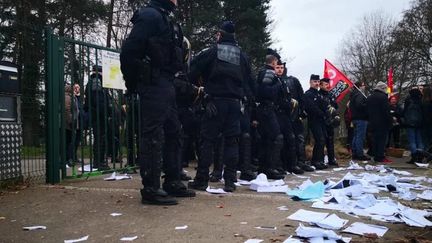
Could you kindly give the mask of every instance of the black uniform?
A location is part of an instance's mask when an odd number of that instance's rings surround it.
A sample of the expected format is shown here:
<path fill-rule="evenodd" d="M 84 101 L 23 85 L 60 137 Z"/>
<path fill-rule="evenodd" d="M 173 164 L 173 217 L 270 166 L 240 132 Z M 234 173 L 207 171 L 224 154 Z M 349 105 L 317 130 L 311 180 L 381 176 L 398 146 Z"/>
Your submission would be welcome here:
<path fill-rule="evenodd" d="M 277 115 L 279 123 L 284 139 L 284 145 L 282 151 L 282 158 L 284 169 L 290 172 L 297 174 L 301 174 L 305 171 L 298 167 L 297 163 L 296 148 L 295 141 L 295 137 L 293 129 L 293 112 L 295 108 L 292 101 L 291 94 L 286 82 L 286 77 L 281 77 L 281 87 L 280 91 L 278 95 L 277 108 Z"/>
<path fill-rule="evenodd" d="M 337 165 L 335 158 L 334 145 L 334 128 L 335 130 L 334 124 L 325 124 L 326 130 L 325 144 L 327 149 L 328 160 L 328 164 L 331 165 Z M 338 108 L 338 106 L 333 96 L 327 91 L 320 89 L 319 92 L 322 97 L 322 99 L 327 107 L 327 117 L 328 115 L 330 120 L 332 119 L 332 115 L 331 113 L 335 114 L 335 112 Z"/>
<path fill-rule="evenodd" d="M 313 150 L 313 154 L 311 162 L 318 169 L 322 169 L 326 168 L 324 165 L 324 147 L 326 135 L 326 128 L 325 123 L 328 119 L 326 112 L 327 108 L 326 102 L 322 98 L 317 89 L 310 88 L 309 90 L 305 92 L 304 99 L 305 109 L 307 113 L 308 117 L 308 123 L 313 135 L 315 143 Z"/>
<path fill-rule="evenodd" d="M 273 68 L 273 67 L 267 65 L 259 72 L 257 80 L 258 87 L 257 90 L 257 100 L 259 103 L 257 110 L 257 119 L 259 123 L 258 130 L 261 136 L 262 150 L 262 156 L 260 159 L 259 172 L 264 173 L 271 179 L 280 179 L 284 178 L 283 171 L 278 171 L 277 168 L 282 168 L 281 154 L 281 150 L 283 146 L 283 137 L 276 113 L 277 109 L 278 95 L 280 94 L 282 87 L 282 83 L 276 75 Z"/>
<path fill-rule="evenodd" d="M 170 0 L 152 0 L 149 5 L 135 12 L 131 20 L 134 25 L 122 48 L 121 57 L 121 67 L 128 90 L 137 91 L 140 97 L 141 127 L 141 137 L 139 154 L 140 172 L 144 187 L 141 191 L 143 202 L 158 204 L 177 204 L 176 200 L 168 196 L 167 193 L 176 196 L 194 196 L 193 192 L 187 190 L 180 180 L 180 173 L 181 167 L 179 158 L 180 138 L 180 123 L 177 116 L 175 90 L 173 84 L 174 76 L 182 67 L 182 44 L 183 38 L 180 27 L 174 23 L 169 15 L 175 6 Z M 165 175 L 164 190 L 160 189 L 161 163 L 162 158 Z"/>
<path fill-rule="evenodd" d="M 232 34 L 225 33 L 221 38 L 216 45 L 201 52 L 198 56 L 194 58 L 191 64 L 191 71 L 190 76 L 192 81 L 197 79 L 201 76 L 204 81 L 204 90 L 206 93 L 205 104 L 206 102 L 206 112 L 203 116 L 201 134 L 202 138 L 201 153 L 195 180 L 190 186 L 197 189 L 204 190 L 207 186 L 209 175 L 209 167 L 213 161 L 215 144 L 221 133 L 224 139 L 223 158 L 225 166 L 224 172 L 225 188 L 226 192 L 235 190 L 234 182 L 236 179 L 236 166 L 238 161 L 239 151 L 238 143 L 240 132 L 240 118 L 241 114 L 240 105 L 240 101 L 244 95 L 244 89 L 245 83 L 250 76 L 250 65 L 245 55 L 237 44 Z"/>

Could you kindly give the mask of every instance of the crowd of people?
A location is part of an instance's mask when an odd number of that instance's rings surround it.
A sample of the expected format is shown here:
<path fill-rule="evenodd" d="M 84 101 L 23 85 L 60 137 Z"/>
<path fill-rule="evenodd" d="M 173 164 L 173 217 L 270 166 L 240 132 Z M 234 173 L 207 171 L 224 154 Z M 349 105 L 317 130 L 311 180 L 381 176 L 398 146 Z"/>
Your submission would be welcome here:
<path fill-rule="evenodd" d="M 309 88 L 305 93 L 297 77 L 287 75 L 286 65 L 276 50 L 268 49 L 263 66 L 254 78 L 246 52 L 240 48 L 235 36 L 235 23 L 225 20 L 218 28 L 215 44 L 191 58 L 190 45 L 178 25 L 171 16 L 177 4 L 177 0 L 153 0 L 135 13 L 132 18 L 133 28 L 124 43 L 120 54 L 121 68 L 127 89 L 128 104 L 114 113 L 135 114 L 126 119 L 128 130 L 128 161 L 135 160 L 134 149 L 138 148 L 137 156 L 143 187 L 141 191 L 142 203 L 165 205 L 174 205 L 178 203 L 175 197 L 195 197 L 195 190 L 206 190 L 209 182 L 224 181 L 224 191 L 231 192 L 236 191 L 237 171 L 241 172 L 239 178 L 248 181 L 255 179 L 257 173 L 263 173 L 270 179 L 282 179 L 289 173 L 299 174 L 339 166 L 336 160 L 334 131 L 340 124 L 337 101 L 330 92 L 330 80 L 315 74 L 310 75 Z M 396 148 L 400 146 L 400 127 L 406 127 L 413 162 L 417 160 L 432 136 L 431 128 L 424 124 L 431 124 L 432 104 L 430 87 L 412 89 L 402 109 L 398 104 L 396 96 L 387 97 L 387 84 L 380 82 L 375 86 L 371 95 L 366 97 L 366 82 L 358 81 L 352 90 L 345 114 L 345 120 L 348 132 L 348 146 L 352 151 L 352 160 L 370 160 L 364 153 L 364 143 L 369 128 L 372 134 L 368 152 L 376 162 L 390 163 L 385 156 L 385 149 L 391 138 Z M 118 137 L 117 133 L 106 120 L 114 117 L 104 105 L 114 97 L 102 86 L 101 69 L 94 72 L 87 83 L 84 106 L 74 101 L 79 93 L 79 87 L 67 88 L 67 110 L 76 109 L 72 114 L 91 113 L 85 118 L 92 127 L 94 142 L 93 166 L 102 170 L 109 168 L 106 158 L 105 143 L 106 131 L 113 133 L 112 137 Z M 192 179 L 184 174 L 183 169 L 191 160 L 197 160 L 196 176 L 186 185 L 181 181 Z M 310 130 L 314 143 L 311 159 L 307 158 L 305 147 L 306 126 Z M 75 121 L 81 120 L 73 115 L 67 117 L 68 129 L 78 131 L 86 126 Z M 77 147 L 75 140 L 69 140 L 70 151 Z M 116 159 L 116 153 L 112 152 L 111 157 Z M 165 179 L 161 185 L 162 171 Z M 75 152 L 68 152 L 69 159 Z M 72 131 L 67 137 L 74 136 Z"/>

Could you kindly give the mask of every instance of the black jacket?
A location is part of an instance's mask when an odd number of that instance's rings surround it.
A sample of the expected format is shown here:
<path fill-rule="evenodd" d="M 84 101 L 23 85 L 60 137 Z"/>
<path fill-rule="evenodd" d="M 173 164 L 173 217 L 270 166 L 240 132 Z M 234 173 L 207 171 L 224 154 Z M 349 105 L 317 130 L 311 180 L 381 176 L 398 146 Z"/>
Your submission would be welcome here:
<path fill-rule="evenodd" d="M 322 122 L 328 118 L 327 112 L 327 107 L 328 103 L 324 100 L 317 89 L 310 88 L 310 89 L 305 92 L 304 97 L 304 103 L 305 109 L 307 113 L 309 122 L 310 121 L 318 121 Z"/>
<path fill-rule="evenodd" d="M 422 101 L 422 96 L 421 92 L 417 89 L 414 89 L 409 92 L 409 97 L 405 100 L 404 105 L 403 116 L 404 124 L 406 127 L 417 128 L 422 127 L 424 119 Z"/>
<path fill-rule="evenodd" d="M 199 86 L 204 86 L 204 91 L 208 94 L 214 97 L 222 97 L 243 99 L 247 95 L 252 95 L 254 92 L 253 78 L 251 74 L 251 67 L 247 57 L 244 52 L 240 50 L 239 65 L 219 60 L 218 55 L 218 48 L 223 45 L 227 46 L 231 46 L 235 48 L 239 48 L 235 39 L 231 36 L 223 36 L 221 40 L 216 45 L 202 51 L 192 60 L 191 64 L 189 77 L 190 81 Z M 203 84 L 199 84 L 199 78 L 202 78 Z"/>
<path fill-rule="evenodd" d="M 162 75 L 166 77 L 173 77 L 175 73 L 181 69 L 182 50 L 181 49 L 183 38 L 180 27 L 172 21 L 169 15 L 171 10 L 168 1 L 156 0 L 152 0 L 148 5 L 135 12 L 131 20 L 133 24 L 132 30 L 122 46 L 120 57 L 121 68 L 128 90 L 133 88 L 140 82 L 157 84 L 157 78 Z"/>
<path fill-rule="evenodd" d="M 269 66 L 270 65 L 265 65 L 263 69 L 258 73 L 257 82 L 258 87 L 257 90 L 257 99 L 261 104 L 268 103 L 276 103 L 278 100 L 278 96 L 280 92 L 282 83 L 276 75 L 274 71 L 273 67 Z"/>
<path fill-rule="evenodd" d="M 367 98 L 358 90 L 354 89 L 350 97 L 350 105 L 352 116 L 352 120 L 368 120 L 368 113 L 366 109 L 366 102 Z"/>
<path fill-rule="evenodd" d="M 374 90 L 371 96 L 368 97 L 366 102 L 367 104 L 367 112 L 369 119 L 368 118 L 369 123 L 368 126 L 373 130 L 389 130 L 392 125 L 392 119 L 390 113 L 390 107 L 387 96 L 383 91 Z"/>

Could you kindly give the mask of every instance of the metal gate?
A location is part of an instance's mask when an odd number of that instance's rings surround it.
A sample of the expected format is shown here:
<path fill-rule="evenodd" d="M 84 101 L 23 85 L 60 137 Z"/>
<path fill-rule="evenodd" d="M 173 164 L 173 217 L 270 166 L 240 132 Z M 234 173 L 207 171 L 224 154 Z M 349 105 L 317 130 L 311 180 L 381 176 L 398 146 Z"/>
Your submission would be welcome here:
<path fill-rule="evenodd" d="M 104 87 L 103 75 L 101 66 L 102 62 L 101 58 L 102 52 L 107 51 L 117 55 L 120 51 L 88 43 L 53 35 L 52 30 L 46 29 L 46 88 L 47 96 L 46 103 L 47 115 L 46 119 L 47 125 L 46 135 L 47 139 L 46 157 L 47 161 L 46 176 L 46 183 L 59 183 L 61 179 L 88 176 L 119 170 L 131 172 L 135 169 L 139 137 L 139 102 L 138 97 L 126 94 L 122 89 L 114 89 Z"/>

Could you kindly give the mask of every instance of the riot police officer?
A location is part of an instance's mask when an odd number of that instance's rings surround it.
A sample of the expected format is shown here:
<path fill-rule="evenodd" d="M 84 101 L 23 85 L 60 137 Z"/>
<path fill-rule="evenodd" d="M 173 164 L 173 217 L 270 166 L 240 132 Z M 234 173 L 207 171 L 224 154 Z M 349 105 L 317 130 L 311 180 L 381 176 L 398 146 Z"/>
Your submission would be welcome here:
<path fill-rule="evenodd" d="M 282 158 L 284 169 L 288 171 L 295 174 L 303 174 L 304 172 L 297 164 L 296 148 L 295 143 L 295 137 L 293 129 L 293 121 L 292 123 L 293 112 L 297 109 L 298 103 L 296 100 L 292 99 L 290 90 L 287 85 L 287 78 L 285 72 L 284 64 L 279 60 L 276 66 L 275 71 L 281 82 L 281 89 L 278 95 L 277 108 L 276 112 L 279 123 L 280 128 L 284 138 L 284 145 L 282 149 L 281 160 Z"/>
<path fill-rule="evenodd" d="M 206 111 L 203 118 L 201 132 L 202 139 L 201 149 L 196 176 L 189 186 L 195 189 L 204 190 L 207 188 L 209 177 L 209 167 L 213 161 L 214 157 L 214 148 L 219 135 L 222 134 L 224 141 L 223 155 L 224 169 L 224 177 L 225 183 L 224 190 L 231 192 L 236 189 L 234 182 L 236 179 L 236 166 L 238 162 L 239 155 L 240 115 L 240 101 L 244 95 L 244 87 L 251 74 L 250 65 L 248 59 L 235 40 L 235 27 L 233 22 L 229 21 L 223 21 L 217 34 L 217 44 L 203 51 L 192 60 L 190 77 L 193 82 L 199 77 L 203 77 L 205 97 L 205 107 Z"/>
<path fill-rule="evenodd" d="M 177 200 L 171 196 L 186 197 L 195 196 L 194 192 L 187 189 L 185 185 L 180 181 L 179 140 L 180 124 L 177 116 L 175 90 L 173 83 L 175 74 L 182 69 L 182 46 L 183 36 L 180 28 L 171 18 L 171 12 L 176 8 L 177 0 L 151 0 L 148 5 L 135 12 L 131 20 L 133 27 L 122 48 L 120 57 L 121 61 L 121 68 L 128 90 L 132 92 L 138 92 L 140 101 L 141 128 L 141 137 L 139 154 L 140 172 L 144 187 L 141 191 L 142 203 L 165 205 L 172 205 L 177 204 Z M 160 188 L 160 181 L 162 162 L 162 157 L 165 176 L 163 189 Z"/>
<path fill-rule="evenodd" d="M 327 115 L 329 118 L 329 124 L 325 124 L 326 135 L 325 139 L 325 143 L 327 150 L 328 161 L 328 165 L 337 167 L 338 165 L 335 159 L 334 142 L 334 129 L 338 126 L 340 122 L 340 118 L 337 112 L 338 106 L 333 96 L 329 93 L 330 83 L 330 79 L 326 78 L 322 78 L 320 81 L 320 88 L 319 93 L 322 97 L 322 99 L 327 107 Z"/>
<path fill-rule="evenodd" d="M 319 75 L 312 74 L 310 78 L 310 89 L 305 92 L 304 99 L 306 112 L 307 112 L 309 129 L 311 129 L 314 140 L 313 154 L 311 162 L 314 167 L 319 170 L 328 168 L 324 163 L 324 147 L 326 132 L 325 122 L 327 122 L 329 118 L 326 113 L 327 107 L 326 102 L 322 98 L 318 91 L 320 80 Z"/>
<path fill-rule="evenodd" d="M 296 153 L 297 157 L 298 165 L 303 171 L 311 172 L 315 170 L 310 166 L 306 160 L 305 145 L 305 140 L 303 118 L 305 118 L 304 104 L 303 100 L 304 92 L 302 86 L 300 82 L 297 77 L 291 76 L 286 77 L 286 68 L 284 64 L 284 74 L 282 78 L 286 84 L 290 91 L 292 99 L 297 100 L 297 107 L 293 107 L 292 116 L 291 115 L 293 129 L 295 138 Z"/>
<path fill-rule="evenodd" d="M 277 53 L 269 49 L 266 58 L 266 63 L 263 69 L 259 72 L 257 80 L 257 100 L 259 103 L 257 110 L 258 130 L 261 136 L 262 150 L 258 172 L 263 173 L 270 179 L 282 179 L 285 177 L 285 173 L 282 168 L 281 154 L 281 150 L 283 146 L 283 137 L 276 114 L 278 95 L 282 87 L 280 81 L 275 72 L 275 68 L 278 61 Z"/>

